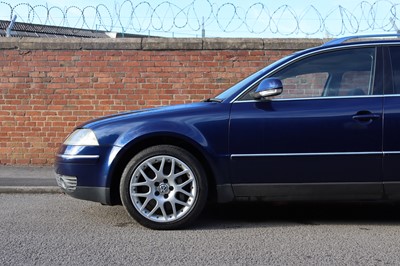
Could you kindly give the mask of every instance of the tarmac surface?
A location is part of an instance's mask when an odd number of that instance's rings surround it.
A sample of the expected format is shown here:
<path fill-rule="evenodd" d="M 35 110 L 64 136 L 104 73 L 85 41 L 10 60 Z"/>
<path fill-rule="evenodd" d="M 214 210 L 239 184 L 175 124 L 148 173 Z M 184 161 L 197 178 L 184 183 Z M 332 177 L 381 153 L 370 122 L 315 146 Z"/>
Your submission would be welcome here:
<path fill-rule="evenodd" d="M 55 178 L 54 171 L 52 166 L 8 166 L 0 165 L 0 193 L 60 193 L 61 189 L 57 185 Z"/>
<path fill-rule="evenodd" d="M 103 206 L 98 203 L 80 200 L 62 195 L 56 184 L 52 167 L 0 166 L 0 231 L 3 241 L 0 241 L 0 265 L 182 265 L 373 265 L 400 265 L 400 216 L 399 205 L 370 203 L 352 203 L 348 204 L 328 203 L 297 203 L 287 204 L 249 203 L 241 202 L 224 205 L 209 205 L 192 227 L 185 230 L 161 231 L 147 229 L 139 225 L 128 215 L 123 206 Z"/>

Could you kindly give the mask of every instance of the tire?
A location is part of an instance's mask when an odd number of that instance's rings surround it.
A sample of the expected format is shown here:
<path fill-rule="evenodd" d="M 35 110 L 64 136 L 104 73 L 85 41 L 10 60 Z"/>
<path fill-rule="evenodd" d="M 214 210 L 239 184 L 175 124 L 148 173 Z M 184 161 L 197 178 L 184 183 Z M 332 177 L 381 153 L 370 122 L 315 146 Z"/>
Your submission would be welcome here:
<path fill-rule="evenodd" d="M 206 175 L 200 163 L 195 157 L 185 150 L 176 146 L 166 145 L 160 145 L 148 148 L 140 152 L 131 159 L 123 172 L 120 187 L 121 200 L 129 215 L 142 225 L 152 229 L 180 229 L 188 226 L 195 220 L 204 208 L 207 198 L 208 189 Z"/>

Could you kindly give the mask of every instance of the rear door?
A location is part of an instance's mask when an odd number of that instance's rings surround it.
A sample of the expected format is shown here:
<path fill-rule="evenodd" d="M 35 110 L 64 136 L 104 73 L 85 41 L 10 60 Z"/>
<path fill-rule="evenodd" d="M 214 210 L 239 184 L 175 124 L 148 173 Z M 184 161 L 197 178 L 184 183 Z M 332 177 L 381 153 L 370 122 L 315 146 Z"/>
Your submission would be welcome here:
<path fill-rule="evenodd" d="M 383 178 L 385 191 L 388 198 L 398 200 L 400 199 L 400 46 L 385 47 L 385 58 L 384 62 L 386 62 L 385 69 L 385 89 L 384 112 L 384 139 L 383 143 L 384 155 L 384 174 Z"/>

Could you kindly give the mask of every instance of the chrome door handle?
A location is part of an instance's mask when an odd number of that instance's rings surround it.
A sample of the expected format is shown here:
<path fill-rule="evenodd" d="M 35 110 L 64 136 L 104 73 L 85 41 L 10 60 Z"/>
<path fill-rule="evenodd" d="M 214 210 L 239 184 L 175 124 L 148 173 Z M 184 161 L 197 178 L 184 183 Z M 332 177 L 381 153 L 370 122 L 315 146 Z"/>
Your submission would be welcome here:
<path fill-rule="evenodd" d="M 361 112 L 357 112 L 357 114 L 351 117 L 354 119 L 360 122 L 371 122 L 380 118 L 382 116 L 378 114 L 374 114 L 368 111 L 359 111 Z"/>

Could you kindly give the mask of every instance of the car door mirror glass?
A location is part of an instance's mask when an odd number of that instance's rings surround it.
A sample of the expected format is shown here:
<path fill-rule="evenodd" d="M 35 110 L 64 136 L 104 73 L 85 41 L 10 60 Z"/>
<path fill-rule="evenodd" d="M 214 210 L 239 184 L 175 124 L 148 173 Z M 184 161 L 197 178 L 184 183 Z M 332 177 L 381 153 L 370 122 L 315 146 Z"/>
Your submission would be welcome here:
<path fill-rule="evenodd" d="M 252 93 L 252 97 L 255 99 L 259 99 L 269 97 L 276 96 L 282 93 L 283 91 L 283 86 L 281 80 L 277 78 L 267 78 L 263 80 L 262 80 L 255 91 L 255 92 Z"/>

